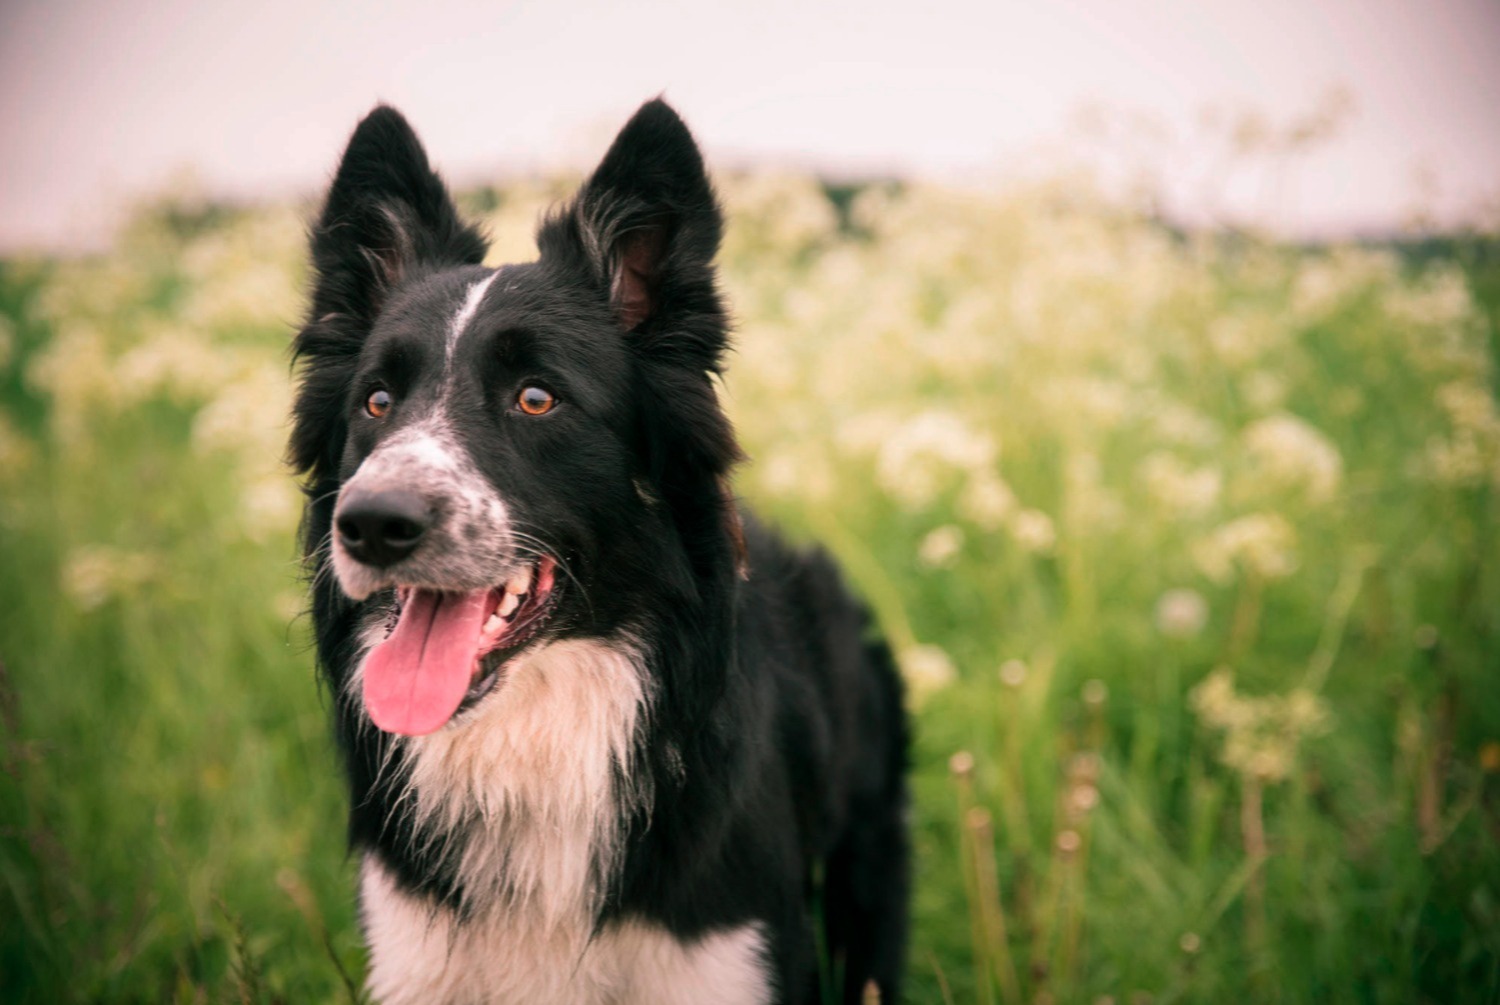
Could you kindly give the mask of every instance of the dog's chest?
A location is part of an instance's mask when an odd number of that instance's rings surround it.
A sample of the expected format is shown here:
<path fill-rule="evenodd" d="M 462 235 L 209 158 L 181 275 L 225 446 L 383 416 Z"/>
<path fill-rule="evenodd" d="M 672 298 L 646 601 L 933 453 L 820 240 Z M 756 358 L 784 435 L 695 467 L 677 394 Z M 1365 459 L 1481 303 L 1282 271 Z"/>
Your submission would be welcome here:
<path fill-rule="evenodd" d="M 587 921 L 580 917 L 544 923 L 535 911 L 506 909 L 459 921 L 451 911 L 401 893 L 379 863 L 367 857 L 362 870 L 362 911 L 370 953 L 369 990 L 381 1005 L 681 1005 L 766 1005 L 771 999 L 764 937 L 758 925 L 743 925 L 684 942 L 658 926 L 636 920 L 612 925 L 590 939 Z"/>
<path fill-rule="evenodd" d="M 551 644 L 512 667 L 500 690 L 467 717 L 432 735 L 405 741 L 410 793 L 421 840 L 453 848 L 468 910 L 464 916 L 402 891 L 378 859 L 366 855 L 361 872 L 361 913 L 370 955 L 369 988 L 381 1005 L 548 1005 L 700 1005 L 707 1002 L 748 1005 L 770 1001 L 764 938 L 758 926 L 745 925 L 684 942 L 659 926 L 633 920 L 592 933 L 600 896 L 619 854 L 621 816 L 651 803 L 650 785 L 633 770 L 638 729 L 652 698 L 645 673 L 628 644 L 575 641 Z"/>

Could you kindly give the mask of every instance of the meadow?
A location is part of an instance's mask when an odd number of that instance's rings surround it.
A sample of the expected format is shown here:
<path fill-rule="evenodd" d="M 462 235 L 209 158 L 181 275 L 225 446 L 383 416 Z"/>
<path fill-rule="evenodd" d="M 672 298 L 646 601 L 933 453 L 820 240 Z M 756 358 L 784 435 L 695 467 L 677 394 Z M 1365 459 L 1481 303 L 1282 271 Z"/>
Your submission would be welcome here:
<path fill-rule="evenodd" d="M 1500 256 L 1494 236 L 1424 246 L 1289 246 L 1247 233 L 1184 233 L 1070 178 L 977 192 L 912 184 L 836 188 L 788 174 L 720 178 L 732 224 L 720 262 L 737 320 L 737 352 L 722 390 L 750 456 L 737 490 L 792 535 L 835 551 L 898 651 L 913 713 L 916 877 L 909 1000 L 916 1003 L 1495 1002 L 1500 995 Z M 233 207 L 180 197 L 143 204 L 105 254 L 0 261 L 0 996 L 6 1002 L 358 1002 L 362 967 L 328 704 L 314 677 L 295 536 L 301 497 L 282 462 L 291 381 L 286 351 L 306 287 L 301 206 Z M 528 259 L 536 214 L 571 188 L 564 180 L 489 187 L 464 196 L 495 237 L 494 261 Z"/>

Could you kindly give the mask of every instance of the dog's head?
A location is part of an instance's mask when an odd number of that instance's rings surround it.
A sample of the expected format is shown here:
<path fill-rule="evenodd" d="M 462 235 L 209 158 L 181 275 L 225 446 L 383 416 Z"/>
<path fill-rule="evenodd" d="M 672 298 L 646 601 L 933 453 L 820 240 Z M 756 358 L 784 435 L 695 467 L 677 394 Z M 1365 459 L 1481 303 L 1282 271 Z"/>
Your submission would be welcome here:
<path fill-rule="evenodd" d="M 307 550 L 320 575 L 332 575 L 327 603 L 388 612 L 393 626 L 364 664 L 363 702 L 377 726 L 415 735 L 440 728 L 464 703 L 482 700 L 520 650 L 552 637 L 631 630 L 647 607 L 689 602 L 706 575 L 719 575 L 734 562 L 733 508 L 722 487 L 738 451 L 712 385 L 726 345 L 726 322 L 712 267 L 723 223 L 699 153 L 686 127 L 668 105 L 654 100 L 637 111 L 573 201 L 541 223 L 536 262 L 487 268 L 483 238 L 463 223 L 408 123 L 393 109 L 379 107 L 356 128 L 311 236 L 315 281 L 309 318 L 294 346 L 303 367 L 291 443 L 292 462 L 308 476 Z"/>

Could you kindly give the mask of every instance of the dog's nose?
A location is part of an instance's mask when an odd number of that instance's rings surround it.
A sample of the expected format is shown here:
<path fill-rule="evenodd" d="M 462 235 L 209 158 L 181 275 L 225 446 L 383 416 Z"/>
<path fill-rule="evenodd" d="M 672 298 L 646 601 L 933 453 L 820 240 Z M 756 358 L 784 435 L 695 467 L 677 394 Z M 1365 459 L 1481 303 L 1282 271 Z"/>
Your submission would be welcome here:
<path fill-rule="evenodd" d="M 431 525 L 431 516 L 425 501 L 419 495 L 406 491 L 361 492 L 344 500 L 334 520 L 341 543 L 350 556 L 361 562 L 378 567 L 387 567 L 412 554 Z"/>

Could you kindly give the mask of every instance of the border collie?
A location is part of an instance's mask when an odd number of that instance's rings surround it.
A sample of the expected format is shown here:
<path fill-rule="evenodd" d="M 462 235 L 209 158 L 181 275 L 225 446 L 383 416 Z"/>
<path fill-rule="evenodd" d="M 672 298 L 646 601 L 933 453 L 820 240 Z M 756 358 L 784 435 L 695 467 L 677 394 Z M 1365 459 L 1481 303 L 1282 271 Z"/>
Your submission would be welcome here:
<path fill-rule="evenodd" d="M 349 840 L 360 863 L 359 901 L 372 996 L 382 1003 L 794 1003 L 862 999 L 872 983 L 888 1005 L 900 994 L 909 883 L 905 721 L 890 653 L 823 553 L 789 549 L 737 507 L 727 479 L 740 451 L 715 393 L 729 329 L 713 266 L 723 220 L 694 140 L 677 114 L 658 99 L 636 112 L 575 198 L 540 222 L 536 262 L 487 268 L 485 239 L 462 220 L 409 124 L 394 110 L 379 106 L 354 131 L 310 237 L 314 282 L 308 319 L 294 341 L 301 372 L 289 452 L 307 490 L 304 530 L 320 665 L 329 687 L 350 790 Z"/>

